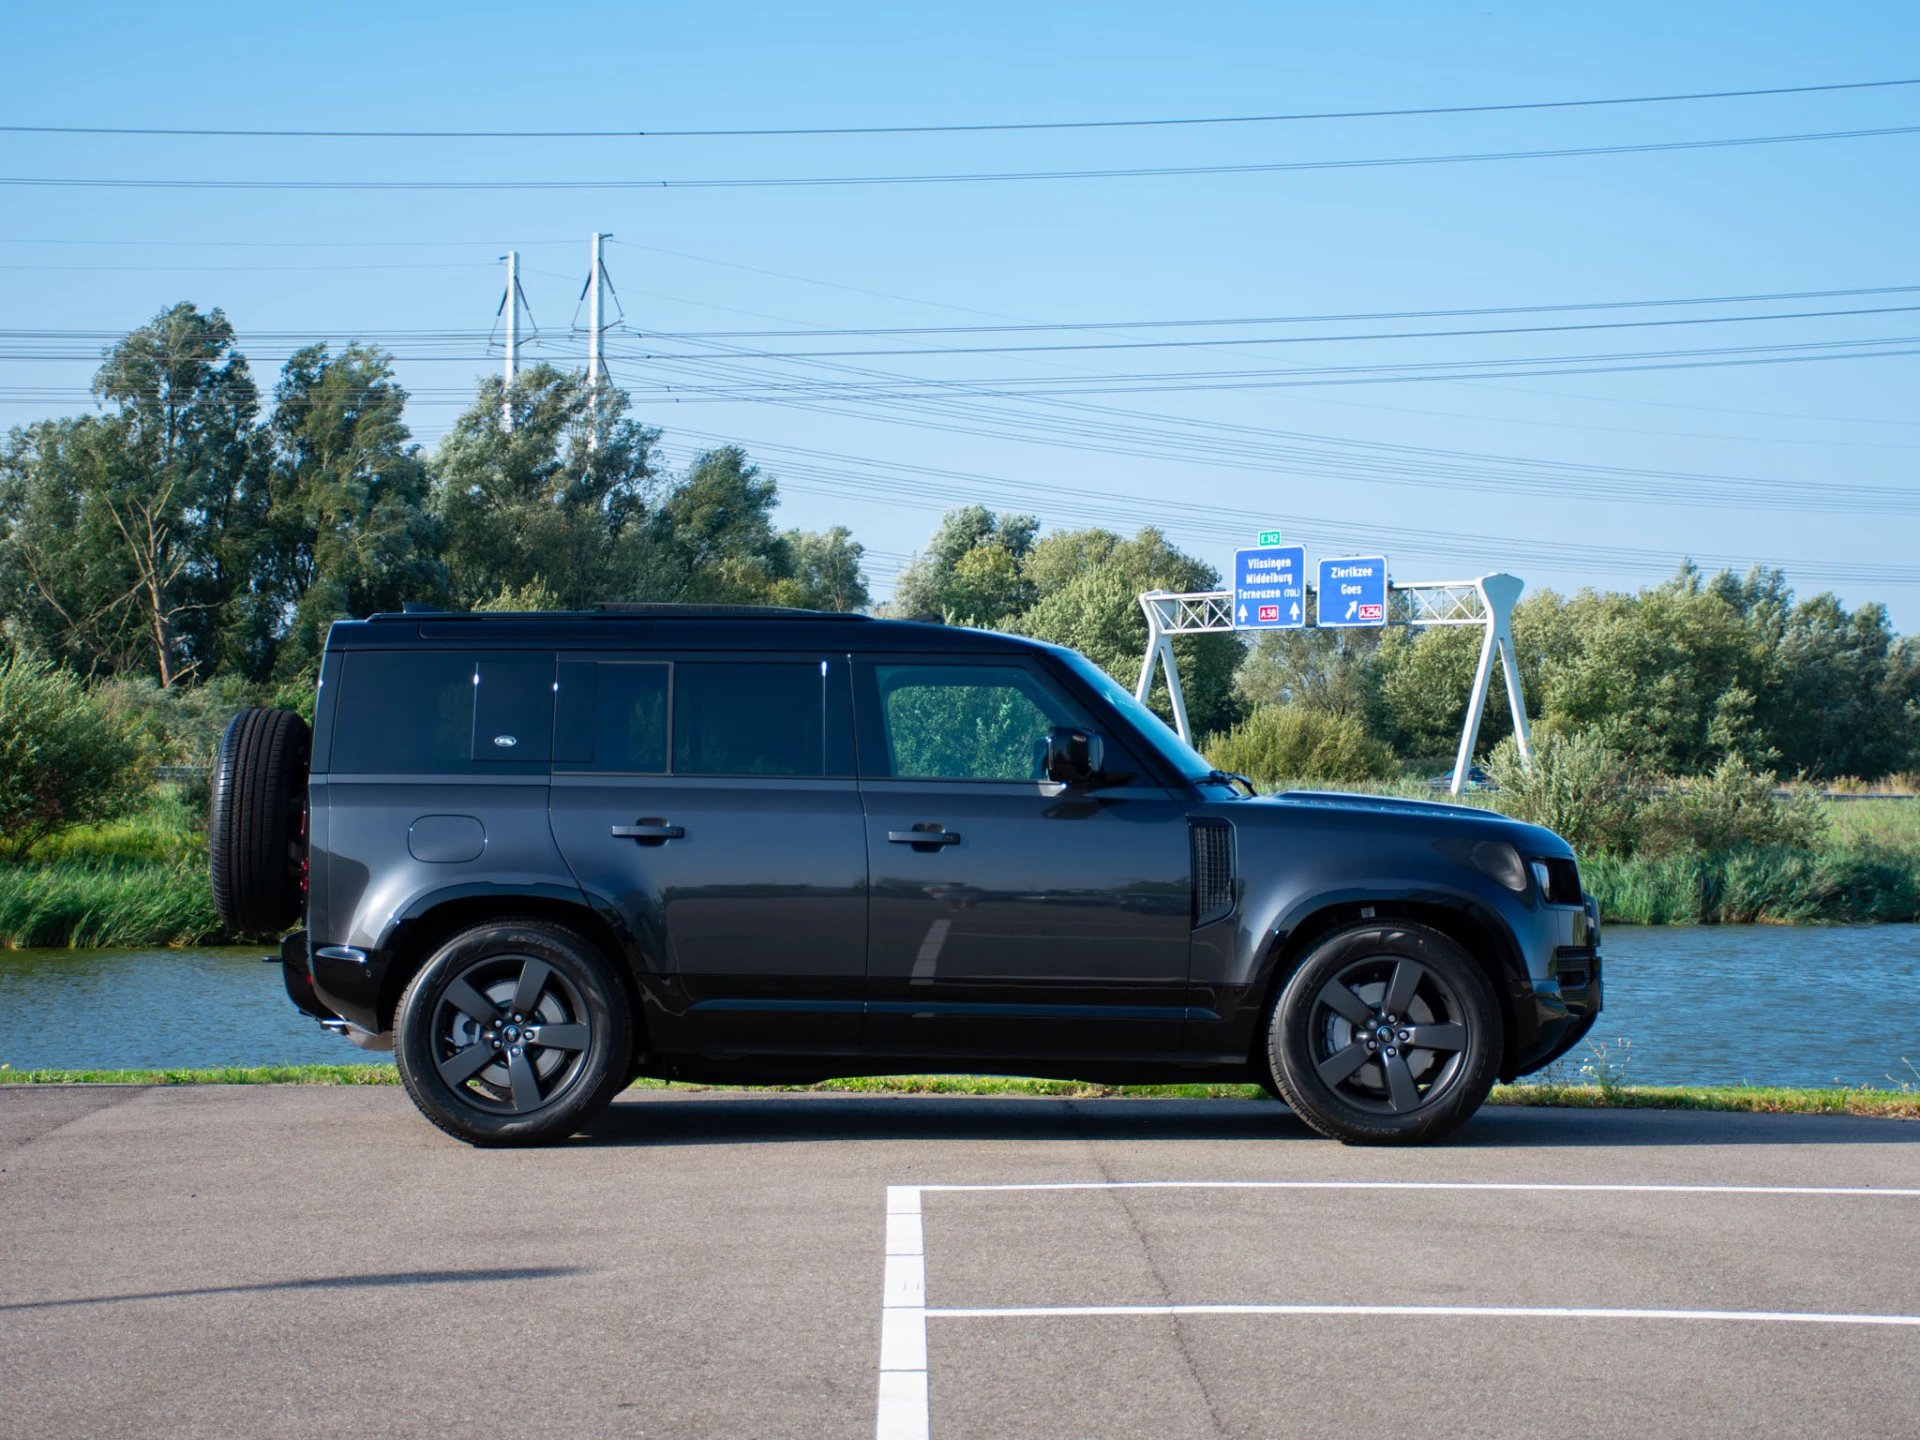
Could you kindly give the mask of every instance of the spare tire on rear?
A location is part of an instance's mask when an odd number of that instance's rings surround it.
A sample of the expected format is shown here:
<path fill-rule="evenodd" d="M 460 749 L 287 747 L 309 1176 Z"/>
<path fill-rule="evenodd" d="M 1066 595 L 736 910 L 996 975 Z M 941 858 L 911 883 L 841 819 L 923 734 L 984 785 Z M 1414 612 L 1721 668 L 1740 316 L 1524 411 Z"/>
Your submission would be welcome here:
<path fill-rule="evenodd" d="M 303 909 L 306 844 L 306 798 L 311 738 L 307 724 L 290 711 L 256 708 L 241 712 L 229 724 L 221 742 L 212 782 L 209 836 L 211 886 L 215 908 L 223 924 L 238 932 L 266 934 L 284 930 L 298 921 Z"/>

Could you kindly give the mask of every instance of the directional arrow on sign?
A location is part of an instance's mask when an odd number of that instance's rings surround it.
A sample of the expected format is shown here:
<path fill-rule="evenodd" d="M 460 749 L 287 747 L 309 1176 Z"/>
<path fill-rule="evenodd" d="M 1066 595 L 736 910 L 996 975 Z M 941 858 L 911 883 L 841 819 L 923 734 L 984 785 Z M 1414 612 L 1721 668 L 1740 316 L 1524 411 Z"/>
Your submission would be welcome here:
<path fill-rule="evenodd" d="M 1297 601 L 1290 606 L 1290 618 L 1297 621 L 1300 617 L 1301 613 L 1300 607 Z"/>
<path fill-rule="evenodd" d="M 1238 619 L 1244 622 L 1248 616 L 1248 609 L 1243 603 L 1238 610 Z"/>

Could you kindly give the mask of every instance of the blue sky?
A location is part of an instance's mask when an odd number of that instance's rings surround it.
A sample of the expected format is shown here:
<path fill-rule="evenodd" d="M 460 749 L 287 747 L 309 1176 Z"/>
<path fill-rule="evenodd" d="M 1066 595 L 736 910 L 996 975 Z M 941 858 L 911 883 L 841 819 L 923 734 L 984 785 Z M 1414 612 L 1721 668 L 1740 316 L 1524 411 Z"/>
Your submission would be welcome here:
<path fill-rule="evenodd" d="M 503 251 L 519 246 L 541 355 L 575 364 L 583 343 L 569 333 L 593 229 L 613 232 L 607 261 L 627 322 L 609 341 L 613 369 L 676 461 L 721 438 L 741 441 L 783 482 L 783 524 L 847 524 L 871 549 L 878 588 L 951 504 L 977 497 L 1060 525 L 1153 523 L 1218 566 L 1268 522 L 1320 555 L 1385 550 L 1403 581 L 1512 569 L 1534 586 L 1638 588 L 1689 554 L 1783 563 L 1798 590 L 1887 602 L 1900 629 L 1920 630 L 1919 492 L 1918 356 L 1556 375 L 1504 375 L 1518 359 L 1920 337 L 1920 312 L 1726 322 L 1725 317 L 1919 305 L 1920 292 L 1659 309 L 1193 329 L 714 339 L 711 332 L 1374 314 L 1919 286 L 1920 134 L 1837 141 L 1580 157 L 1248 174 L 927 185 L 521 191 L 0 188 L 7 329 L 121 332 L 179 298 L 226 308 L 267 386 L 293 335 L 359 335 L 397 350 L 420 438 L 437 440 L 487 359 Z M 1920 10 L 1905 5 L 967 5 L 378 6 L 344 3 L 313 11 L 251 5 L 35 7 L 12 16 L 0 123 L 348 129 L 758 128 L 1260 114 L 1589 98 L 1894 79 L 1920 74 Z M 998 134 L 613 140 L 316 140 L 0 135 L 3 176 L 345 180 L 709 179 L 1225 165 L 1589 147 L 1920 125 L 1920 87 L 1705 102 L 1262 125 Z M 0 424 L 84 408 L 90 360 L 0 359 Z M 844 351 L 1229 337 L 1290 343 L 1205 348 L 741 360 L 721 347 Z M 1479 362 L 1483 378 L 1275 386 L 1273 370 L 1428 363 Z M 1704 317 L 1724 323 L 1416 340 L 1403 331 Z M 904 394 L 790 388 L 846 374 L 825 364 L 925 379 Z M 1248 389 L 1170 376 L 1264 370 Z M 1844 511 L 1821 498 L 1837 486 L 1867 487 Z M 1385 333 L 1401 337 L 1298 343 L 1298 336 Z"/>

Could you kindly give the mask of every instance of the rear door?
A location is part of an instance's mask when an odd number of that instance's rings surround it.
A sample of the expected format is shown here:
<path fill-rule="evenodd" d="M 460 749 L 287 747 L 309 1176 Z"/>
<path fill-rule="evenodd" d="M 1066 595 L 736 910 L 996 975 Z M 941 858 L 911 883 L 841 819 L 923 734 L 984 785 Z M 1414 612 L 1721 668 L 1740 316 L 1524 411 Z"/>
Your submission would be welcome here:
<path fill-rule="evenodd" d="M 843 1050 L 858 1042 L 865 963 L 867 883 L 866 842 L 853 758 L 848 666 L 843 656 L 789 655 L 567 655 L 560 662 L 551 805 L 554 835 L 583 889 L 617 910 L 660 975 L 661 1009 L 646 1018 L 653 1041 L 667 1050 Z"/>

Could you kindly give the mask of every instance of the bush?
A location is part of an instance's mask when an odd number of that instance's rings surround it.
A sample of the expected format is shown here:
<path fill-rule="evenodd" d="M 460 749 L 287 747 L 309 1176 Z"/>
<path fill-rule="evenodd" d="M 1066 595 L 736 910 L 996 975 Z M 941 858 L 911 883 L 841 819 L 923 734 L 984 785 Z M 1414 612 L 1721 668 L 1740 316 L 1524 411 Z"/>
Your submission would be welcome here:
<path fill-rule="evenodd" d="M 1668 853 L 1689 848 L 1714 854 L 1748 846 L 1810 850 L 1827 835 L 1828 820 L 1819 799 L 1802 790 L 1783 798 L 1776 795 L 1776 777 L 1770 772 L 1752 770 L 1738 757 L 1728 757 L 1705 777 L 1682 783 L 1649 804 L 1643 818 L 1642 847 L 1652 853 Z"/>
<path fill-rule="evenodd" d="M 1566 734 L 1546 734 L 1536 744 L 1531 765 L 1523 765 L 1513 737 L 1500 742 L 1489 759 L 1488 770 L 1499 788 L 1495 797 L 1500 809 L 1515 818 L 1553 830 L 1581 852 L 1630 853 L 1638 843 L 1645 788 L 1630 761 L 1590 729 Z"/>
<path fill-rule="evenodd" d="M 19 859 L 38 841 L 66 826 L 120 812 L 140 789 L 146 756 L 132 722 L 100 705 L 75 678 L 16 648 L 0 661 L 0 857 Z"/>
<path fill-rule="evenodd" d="M 1341 783 L 1385 779 L 1398 771 L 1391 750 L 1355 718 L 1292 706 L 1268 705 L 1258 709 L 1227 732 L 1210 737 L 1203 748 L 1210 762 L 1223 770 L 1248 775 L 1266 787 L 1294 779 Z"/>

